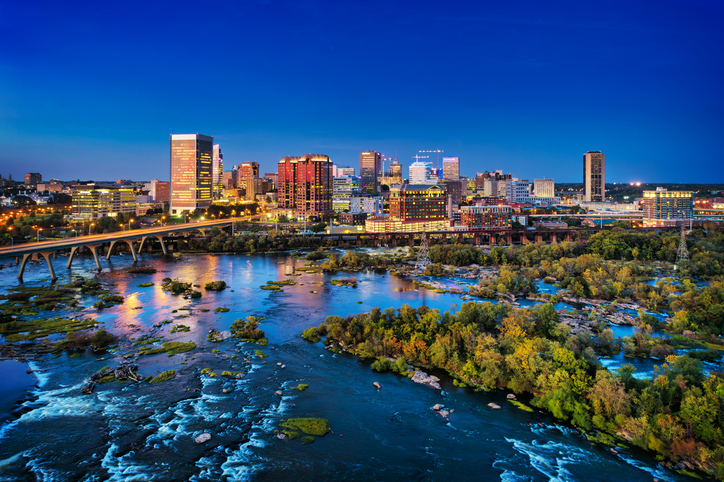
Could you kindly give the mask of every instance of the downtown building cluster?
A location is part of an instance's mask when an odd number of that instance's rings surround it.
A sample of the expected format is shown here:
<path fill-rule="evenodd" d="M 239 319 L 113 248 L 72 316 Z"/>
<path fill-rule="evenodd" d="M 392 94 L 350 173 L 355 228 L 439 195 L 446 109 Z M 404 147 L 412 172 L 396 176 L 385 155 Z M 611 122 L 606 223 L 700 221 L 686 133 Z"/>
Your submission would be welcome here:
<path fill-rule="evenodd" d="M 206 210 L 213 204 L 263 203 L 290 217 L 329 224 L 330 232 L 409 232 L 453 230 L 511 229 L 517 221 L 523 226 L 537 223 L 519 214 L 542 208 L 548 212 L 564 204 L 569 207 L 573 205 L 595 212 L 623 209 L 642 213 L 642 225 L 649 227 L 667 227 L 690 222 L 698 212 L 720 217 L 722 206 L 704 205 L 696 207 L 692 191 L 647 190 L 633 205 L 613 205 L 606 197 L 606 158 L 602 151 L 589 151 L 583 154 L 582 178 L 583 190 L 572 197 L 567 193 L 557 193 L 554 179 L 538 178 L 531 181 L 500 170 L 480 171 L 473 177 L 460 176 L 461 161 L 459 157 L 445 156 L 435 162 L 423 154 L 434 153 L 439 156 L 443 151 L 421 151 L 405 170 L 400 162 L 373 150 L 360 152 L 358 166 L 336 165 L 328 155 L 316 154 L 283 157 L 278 162 L 277 172 L 261 174 L 259 164 L 254 160 L 225 165 L 221 146 L 210 136 L 199 134 L 171 134 L 170 138 L 169 181 L 133 182 L 121 179 L 114 182 L 44 181 L 40 173 L 27 173 L 22 184 L 0 177 L 0 186 L 21 185 L 26 191 L 18 191 L 40 205 L 62 194 L 72 197 L 72 217 L 78 221 L 122 214 L 166 213 L 171 216 L 182 216 Z M 559 227 L 563 223 L 538 220 L 542 226 Z M 11 205 L 14 199 L 2 197 L 0 203 Z"/>

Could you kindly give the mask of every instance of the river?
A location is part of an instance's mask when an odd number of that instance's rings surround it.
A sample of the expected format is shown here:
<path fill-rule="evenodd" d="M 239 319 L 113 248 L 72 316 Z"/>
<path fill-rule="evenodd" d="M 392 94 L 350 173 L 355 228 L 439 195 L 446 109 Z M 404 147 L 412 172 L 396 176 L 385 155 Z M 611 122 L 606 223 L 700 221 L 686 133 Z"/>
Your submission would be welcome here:
<path fill-rule="evenodd" d="M 426 305 L 445 311 L 462 305 L 460 295 L 415 289 L 410 281 L 374 272 L 354 273 L 360 282 L 357 289 L 330 285 L 330 275 L 312 273 L 290 278 L 299 283 L 277 294 L 259 288 L 269 280 L 283 280 L 291 265 L 305 262 L 281 255 L 194 255 L 171 259 L 145 255 L 143 262 L 159 269 L 155 274 L 129 274 L 122 271 L 133 264 L 129 256 L 112 257 L 99 279 L 127 298 L 124 304 L 100 312 L 87 307 L 79 315 L 95 317 L 104 328 L 122 337 L 117 349 L 105 356 L 87 352 L 77 357 L 48 355 L 30 365 L 37 370 L 37 383 L 22 379 L 5 392 L 0 433 L 0 481 L 39 480 L 49 481 L 150 480 L 230 481 L 235 480 L 366 480 L 637 481 L 677 481 L 689 478 L 664 469 L 647 453 L 629 448 L 612 455 L 606 447 L 589 443 L 581 434 L 543 412 L 525 412 L 506 402 L 506 392 L 486 393 L 455 387 L 450 379 L 440 373 L 442 392 L 393 374 L 373 372 L 369 362 L 347 355 L 336 355 L 300 338 L 300 332 L 332 314 L 347 315 L 379 308 Z M 94 371 L 119 364 L 126 354 L 139 352 L 128 339 L 150 333 L 164 335 L 163 341 L 194 341 L 198 349 L 178 355 L 155 354 L 134 360 L 144 377 L 175 368 L 177 377 L 161 383 L 111 383 L 99 385 L 92 395 L 81 395 L 80 388 Z M 209 329 L 225 330 L 237 319 L 252 315 L 263 318 L 260 326 L 269 338 L 265 360 L 253 355 L 260 346 L 228 341 L 210 344 L 206 339 Z M 305 446 L 298 440 L 280 440 L 273 434 L 284 418 L 317 417 L 329 419 L 333 432 Z M 201 299 L 187 300 L 160 290 L 161 280 L 166 276 L 202 286 L 208 281 L 225 280 L 230 288 L 218 293 L 204 291 Z M 94 277 L 92 258 L 77 258 L 71 271 L 58 267 L 59 283 L 67 283 L 71 276 Z M 25 272 L 26 286 L 48 285 L 46 266 L 34 265 Z M 203 368 L 248 372 L 241 379 L 201 374 Z M 17 284 L 15 269 L 0 270 L 1 292 Z M 4 385 L 10 373 L 18 380 L 17 362 L 3 362 L 0 371 Z M 455 410 L 446 421 L 432 409 L 436 403 Z M 208 443 L 196 444 L 193 438 L 204 431 L 212 434 Z M 190 332 L 168 333 L 176 323 L 190 327 Z M 306 392 L 291 389 L 301 383 L 310 385 Z M 215 307 L 229 307 L 231 312 L 214 314 Z M 84 296 L 84 306 L 90 307 L 96 298 Z M 135 286 L 146 281 L 156 283 L 147 289 Z M 170 319 L 174 322 L 154 329 L 154 324 Z M 503 408 L 496 412 L 486 404 L 495 402 Z"/>

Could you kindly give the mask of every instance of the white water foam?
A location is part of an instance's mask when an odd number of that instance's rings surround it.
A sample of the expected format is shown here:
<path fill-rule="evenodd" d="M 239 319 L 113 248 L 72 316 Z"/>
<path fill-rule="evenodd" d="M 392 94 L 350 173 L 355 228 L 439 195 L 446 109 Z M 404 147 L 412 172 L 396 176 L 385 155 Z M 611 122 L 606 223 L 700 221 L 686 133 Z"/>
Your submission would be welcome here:
<path fill-rule="evenodd" d="M 154 474 L 152 468 L 146 465 L 141 465 L 133 462 L 132 457 L 136 454 L 132 451 L 121 457 L 116 457 L 115 453 L 118 449 L 117 444 L 112 444 L 104 456 L 101 462 L 101 466 L 108 471 L 110 481 L 139 482 L 161 480 L 162 478 L 160 474 Z"/>
<path fill-rule="evenodd" d="M 4 437 L 7 431 L 16 428 L 19 424 L 52 418 L 65 417 L 79 417 L 102 411 L 102 407 L 97 403 L 95 397 L 84 395 L 69 397 L 61 396 L 75 390 L 79 395 L 82 384 L 48 391 L 36 390 L 32 392 L 37 396 L 37 400 L 27 401 L 22 404 L 23 409 L 30 409 L 19 418 L 3 426 L 0 430 L 0 440 Z"/>
<path fill-rule="evenodd" d="M 674 478 L 663 469 L 650 467 L 640 461 L 625 455 L 619 452 L 618 457 L 628 464 L 638 469 L 646 472 L 650 474 L 652 478 L 667 482 L 676 482 L 676 479 Z"/>
<path fill-rule="evenodd" d="M 593 453 L 574 446 L 551 441 L 541 444 L 534 440 L 529 444 L 519 440 L 506 438 L 505 440 L 512 444 L 514 449 L 520 453 L 528 456 L 532 467 L 549 478 L 550 482 L 571 482 L 575 480 L 572 474 L 566 468 L 567 465 L 588 465 L 591 460 L 595 460 L 598 457 Z"/>
<path fill-rule="evenodd" d="M 262 467 L 264 460 L 255 454 L 254 448 L 262 448 L 268 445 L 264 441 L 258 438 L 256 434 L 251 434 L 250 439 L 247 443 L 241 445 L 238 450 L 231 452 L 227 451 L 228 457 L 221 465 L 222 474 L 224 480 L 235 481 L 246 481 L 251 480 L 257 469 Z"/>
<path fill-rule="evenodd" d="M 43 373 L 37 364 L 32 361 L 28 361 L 27 364 L 29 368 L 33 371 L 33 375 L 38 379 L 38 388 L 42 388 L 48 381 L 50 377 L 45 373 Z"/>

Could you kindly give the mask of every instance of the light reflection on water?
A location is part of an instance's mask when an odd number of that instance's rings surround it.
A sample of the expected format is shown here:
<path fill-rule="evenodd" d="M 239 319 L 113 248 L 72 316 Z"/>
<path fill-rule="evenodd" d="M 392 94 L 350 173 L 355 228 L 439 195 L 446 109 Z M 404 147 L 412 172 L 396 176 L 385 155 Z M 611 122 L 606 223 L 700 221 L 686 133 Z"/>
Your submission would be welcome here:
<path fill-rule="evenodd" d="M 426 305 L 443 311 L 462 305 L 460 295 L 419 290 L 408 280 L 371 272 L 351 273 L 360 280 L 358 289 L 330 285 L 330 278 L 347 275 L 308 274 L 286 277 L 288 270 L 307 261 L 283 255 L 243 255 L 191 256 L 171 261 L 143 254 L 143 263 L 156 266 L 158 273 L 130 275 L 121 270 L 132 265 L 131 257 L 112 258 L 113 270 L 103 275 L 127 301 L 100 313 L 91 308 L 85 310 L 122 337 L 118 350 L 103 361 L 88 352 L 79 358 L 49 357 L 43 361 L 49 370 L 47 385 L 37 390 L 38 402 L 27 402 L 31 414 L 43 406 L 42 417 L 29 416 L 8 426 L 0 442 L 0 462 L 30 452 L 4 467 L 3 472 L 22 478 L 28 464 L 59 475 L 55 479 L 130 477 L 188 480 L 218 480 L 225 474 L 259 480 L 313 480 L 328 479 L 363 480 L 446 480 L 479 474 L 481 478 L 518 477 L 527 480 L 548 480 L 550 469 L 562 480 L 640 480 L 646 472 L 589 444 L 574 431 L 559 430 L 547 414 L 522 412 L 506 402 L 504 392 L 478 393 L 458 388 L 442 375 L 443 392 L 417 385 L 400 376 L 371 372 L 368 361 L 331 353 L 300 339 L 300 332 L 323 321 L 330 313 L 344 316 L 379 308 Z M 151 332 L 165 336 L 162 341 L 194 341 L 198 349 L 177 356 L 155 355 L 137 359 L 142 375 L 155 375 L 168 368 L 177 370 L 176 379 L 158 384 L 111 384 L 100 386 L 94 396 L 81 396 L 77 388 L 97 369 L 119 363 L 125 354 L 138 352 L 127 339 Z M 236 345 L 234 340 L 215 345 L 205 340 L 209 329 L 226 330 L 237 319 L 251 315 L 265 318 L 261 326 L 270 341 L 267 360 L 253 357 L 256 345 Z M 279 442 L 272 432 L 281 419 L 293 416 L 321 416 L 329 419 L 334 432 L 306 447 L 295 441 Z M 161 290 L 164 276 L 193 283 L 203 298 L 189 301 Z M 201 369 L 246 371 L 243 379 L 213 378 L 199 374 Z M 258 288 L 269 280 L 293 279 L 299 284 L 283 287 L 283 293 L 272 293 Z M 93 276 L 93 259 L 81 258 L 71 272 Z M 447 422 L 430 409 L 436 402 L 457 410 Z M 222 279 L 230 286 L 222 292 L 205 292 L 205 283 Z M 41 283 L 44 265 L 28 270 L 27 284 Z M 212 433 L 211 443 L 201 446 L 193 443 L 193 435 L 203 430 Z M 645 467 L 655 467 L 655 460 L 633 450 L 633 460 Z M 584 454 L 569 460 L 555 460 L 560 450 Z M 14 273 L 7 270 L 0 274 L 4 286 L 13 285 Z M 168 333 L 175 324 L 190 326 L 191 332 Z M 79 425 L 84 427 L 83 440 L 71 445 L 65 441 L 77 438 Z M 288 389 L 300 383 L 311 385 L 305 393 Z M 504 408 L 495 414 L 486 405 L 493 400 Z M 61 284 L 69 280 L 69 271 L 58 269 Z M 153 325 L 168 318 L 174 322 L 154 330 Z M 214 314 L 214 307 L 229 307 L 231 312 Z M 137 288 L 142 282 L 154 282 L 153 287 Z M 382 383 L 382 391 L 371 385 L 375 381 Z"/>

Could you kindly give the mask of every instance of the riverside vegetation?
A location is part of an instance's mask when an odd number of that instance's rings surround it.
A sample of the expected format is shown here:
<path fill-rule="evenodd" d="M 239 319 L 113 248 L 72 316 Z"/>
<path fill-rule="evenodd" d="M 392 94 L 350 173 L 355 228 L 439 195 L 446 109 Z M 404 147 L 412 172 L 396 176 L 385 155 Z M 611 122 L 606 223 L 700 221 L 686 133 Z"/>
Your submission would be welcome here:
<path fill-rule="evenodd" d="M 465 303 L 459 311 L 441 313 L 426 307 L 379 310 L 348 317 L 328 316 L 319 327 L 306 330 L 302 336 L 311 342 L 325 337 L 324 342 L 361 357 L 385 360 L 376 367 L 404 373 L 408 364 L 444 369 L 464 385 L 482 389 L 507 388 L 517 393 L 529 393 L 532 397 L 531 404 L 551 412 L 553 416 L 569 422 L 584 432 L 593 441 L 614 443 L 617 438 L 657 453 L 660 459 L 685 470 L 701 470 L 724 480 L 724 377 L 716 372 L 705 378 L 700 360 L 687 356 L 669 356 L 651 379 L 643 380 L 635 379 L 633 366 L 627 365 L 612 373 L 598 362 L 597 353 L 608 353 L 611 348 L 609 341 L 598 332 L 587 332 L 571 335 L 551 304 L 527 308 L 513 308 L 509 304 Z"/>

